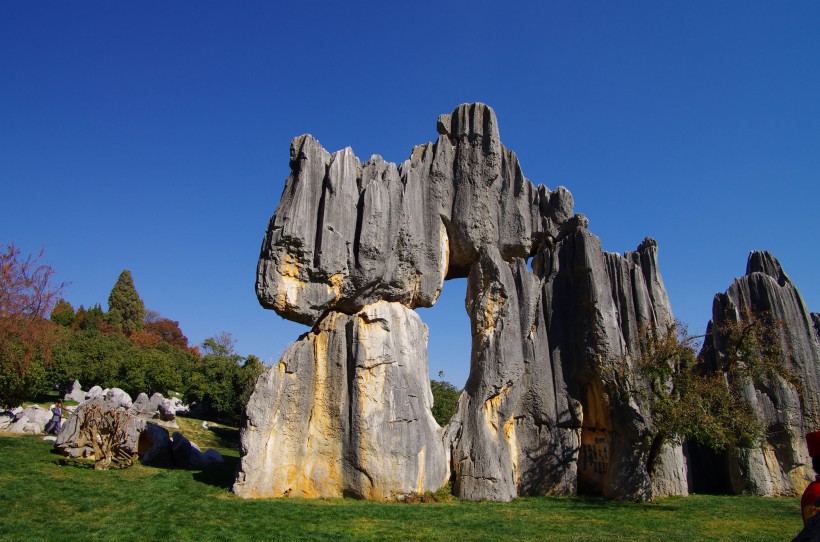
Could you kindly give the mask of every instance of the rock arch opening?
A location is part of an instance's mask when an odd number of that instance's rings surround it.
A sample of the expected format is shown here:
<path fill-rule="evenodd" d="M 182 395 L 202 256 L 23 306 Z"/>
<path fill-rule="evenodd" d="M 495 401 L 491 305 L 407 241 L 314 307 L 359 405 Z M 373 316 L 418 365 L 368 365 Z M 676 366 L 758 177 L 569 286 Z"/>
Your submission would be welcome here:
<path fill-rule="evenodd" d="M 398 166 L 375 156 L 362 163 L 349 148 L 330 154 L 310 135 L 297 137 L 291 145 L 291 174 L 264 239 L 257 268 L 257 295 L 261 304 L 288 319 L 312 326 L 258 382 L 249 402 L 241 439 L 244 453 L 234 490 L 241 496 L 338 496 L 345 494 L 380 499 L 439 489 L 453 472 L 456 495 L 468 499 L 510 500 L 522 494 L 571 494 L 577 492 L 582 431 L 592 438 L 606 416 L 590 417 L 584 428 L 584 400 L 587 413 L 600 409 L 594 390 L 583 400 L 583 382 L 603 377 L 606 361 L 622 354 L 638 324 L 666 322 L 672 314 L 657 267 L 657 245 L 649 239 L 625 256 L 604 253 L 599 239 L 589 231 L 586 217 L 574 214 L 572 195 L 563 187 L 534 186 L 523 174 L 517 156 L 501 144 L 494 112 L 484 104 L 465 104 L 438 118 L 436 141 L 415 147 L 409 159 Z M 639 498 L 647 496 L 648 476 L 631 448 L 646 423 L 631 402 L 619 400 L 607 409 L 620 440 L 608 447 L 612 465 L 602 486 L 608 496 Z M 456 413 L 442 435 L 431 413 L 428 360 L 421 314 L 430 322 L 432 372 L 453 375 L 438 357 L 436 342 L 470 341 L 453 356 L 465 383 Z M 447 326 L 430 320 L 437 312 L 464 331 L 447 332 Z M 468 277 L 466 284 L 447 283 L 437 304 L 443 278 Z M 429 314 L 419 308 L 441 305 Z"/>
<path fill-rule="evenodd" d="M 469 317 L 465 309 L 465 302 L 467 283 L 466 278 L 445 280 L 440 297 L 432 307 L 416 309 L 422 320 L 428 327 L 428 366 L 431 380 L 443 380 L 453 385 L 459 390 L 463 389 L 469 375 L 471 350 L 470 329 Z"/>

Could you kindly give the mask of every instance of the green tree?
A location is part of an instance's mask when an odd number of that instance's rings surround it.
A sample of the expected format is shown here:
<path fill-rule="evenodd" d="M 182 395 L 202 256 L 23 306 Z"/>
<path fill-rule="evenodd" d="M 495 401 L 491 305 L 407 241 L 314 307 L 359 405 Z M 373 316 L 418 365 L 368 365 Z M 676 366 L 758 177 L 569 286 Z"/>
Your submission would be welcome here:
<path fill-rule="evenodd" d="M 83 329 L 81 330 L 92 329 L 102 331 L 110 331 L 111 329 L 106 322 L 107 318 L 106 315 L 99 304 L 95 304 L 92 308 L 86 309 L 81 305 L 77 310 L 74 323 L 72 327 L 75 329 Z"/>
<path fill-rule="evenodd" d="M 461 393 L 455 386 L 448 382 L 441 380 L 431 380 L 430 383 L 434 401 L 432 409 L 433 416 L 439 425 L 443 427 L 448 423 L 457 410 L 458 403 Z M 438 376 L 444 376 L 441 371 Z"/>
<path fill-rule="evenodd" d="M 189 381 L 185 396 L 186 401 L 199 403 L 212 411 L 219 416 L 236 421 L 240 419 L 258 377 L 265 368 L 257 356 L 249 355 L 246 359 L 234 352 L 235 341 L 230 333 L 223 332 L 202 342 L 202 348 L 205 354 L 201 362 L 194 370 Z"/>
<path fill-rule="evenodd" d="M 751 317 L 754 323 L 729 323 L 717 330 L 727 341 L 728 354 L 716 371 L 697 352 L 697 338 L 689 336 L 684 326 L 678 323 L 671 323 L 664 327 L 641 327 L 632 355 L 617 360 L 608 381 L 607 394 L 620 394 L 625 401 L 631 395 L 648 407 L 651 419 L 644 437 L 647 454 L 647 473 L 654 475 L 663 445 L 677 439 L 694 440 L 717 451 L 753 446 L 764 437 L 764 427 L 751 407 L 742 400 L 742 386 L 749 378 L 757 385 L 780 375 L 790 381 L 792 377 L 780 366 L 776 337 L 776 325 Z"/>
<path fill-rule="evenodd" d="M 230 332 L 223 331 L 212 337 L 205 339 L 202 344 L 202 349 L 205 355 L 211 355 L 225 357 L 235 356 L 235 347 L 236 341 Z"/>
<path fill-rule="evenodd" d="M 189 351 L 161 341 L 155 346 L 140 345 L 118 333 L 106 333 L 95 328 L 74 330 L 54 347 L 54 364 L 49 373 L 48 382 L 59 385 L 78 379 L 85 386 L 119 387 L 134 397 L 141 392 L 149 394 L 159 392 L 167 396 L 170 391 L 184 392 L 200 363 L 198 357 Z"/>
<path fill-rule="evenodd" d="M 51 312 L 50 319 L 51 321 L 64 327 L 70 327 L 74 324 L 76 317 L 73 306 L 67 301 L 61 298 L 57 302 Z"/>
<path fill-rule="evenodd" d="M 111 291 L 108 301 L 109 305 L 108 320 L 109 324 L 128 335 L 141 330 L 143 326 L 145 312 L 144 303 L 136 291 L 130 271 L 125 269 L 119 276 L 117 281 Z"/>

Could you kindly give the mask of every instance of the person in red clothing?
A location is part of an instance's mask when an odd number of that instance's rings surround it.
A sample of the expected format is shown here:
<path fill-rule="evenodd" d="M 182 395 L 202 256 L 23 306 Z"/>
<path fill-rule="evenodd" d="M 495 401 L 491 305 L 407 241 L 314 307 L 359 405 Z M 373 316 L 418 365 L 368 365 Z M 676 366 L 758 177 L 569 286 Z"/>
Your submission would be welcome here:
<path fill-rule="evenodd" d="M 820 498 L 820 431 L 806 434 L 806 438 L 809 454 L 812 458 L 812 466 L 817 474 L 815 480 L 810 483 L 804 492 L 801 499 L 801 509 L 804 526 L 812 516 L 820 510 L 817 504 L 818 498 Z"/>

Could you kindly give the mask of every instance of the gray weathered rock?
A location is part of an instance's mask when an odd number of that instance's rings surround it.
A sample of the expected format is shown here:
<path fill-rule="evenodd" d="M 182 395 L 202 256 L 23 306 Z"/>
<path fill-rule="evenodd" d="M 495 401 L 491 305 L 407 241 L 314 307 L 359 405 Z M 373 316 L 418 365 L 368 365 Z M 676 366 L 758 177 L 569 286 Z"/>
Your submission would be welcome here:
<path fill-rule="evenodd" d="M 7 432 L 7 429 L 14 421 L 15 416 L 10 413 L 2 412 L 0 415 L 0 432 Z"/>
<path fill-rule="evenodd" d="M 140 458 L 141 463 L 145 465 L 160 467 L 169 467 L 173 465 L 172 448 L 172 441 L 167 429 L 158 425 L 149 422 L 145 426 L 138 439 L 137 452 Z"/>
<path fill-rule="evenodd" d="M 432 396 L 429 385 L 426 353 L 427 329 L 415 312 L 397 303 L 380 302 L 366 307 L 354 315 L 332 312 L 291 347 L 280 361 L 261 375 L 246 410 L 246 420 L 241 435 L 243 456 L 234 492 L 243 497 L 301 496 L 306 497 L 339 497 L 346 494 L 375 499 L 389 499 L 412 493 L 436 490 L 446 482 L 449 474 L 439 428 L 431 414 Z"/>
<path fill-rule="evenodd" d="M 99 396 L 102 396 L 106 390 L 104 390 L 99 386 L 92 386 L 94 387 L 90 388 L 86 394 L 86 399 L 92 399 Z"/>
<path fill-rule="evenodd" d="M 163 399 L 159 404 L 157 408 L 157 415 L 159 419 L 166 422 L 170 422 L 176 420 L 176 408 L 174 404 L 171 400 L 167 399 Z"/>
<path fill-rule="evenodd" d="M 104 390 L 103 397 L 106 402 L 115 407 L 122 407 L 128 409 L 132 408 L 133 402 L 129 394 L 123 390 L 118 388 L 112 388 Z"/>
<path fill-rule="evenodd" d="M 131 414 L 128 418 L 126 441 L 123 446 L 123 450 L 130 454 L 137 453 L 139 439 L 146 426 L 146 420 L 135 415 L 134 411 L 123 406 L 121 402 L 124 398 L 118 393 L 114 393 L 107 396 L 99 395 L 79 405 L 73 414 L 64 420 L 55 444 L 56 448 L 67 455 L 71 455 L 70 449 L 81 448 L 87 446 L 81 437 L 81 427 L 85 417 L 86 410 L 92 405 L 101 405 L 104 411 L 112 412 L 121 409 Z"/>
<path fill-rule="evenodd" d="M 171 450 L 174 465 L 179 468 L 194 469 L 198 470 L 207 468 L 215 464 L 223 462 L 223 458 L 216 450 L 210 449 L 203 453 L 198 446 L 192 443 L 179 432 L 175 432 L 172 439 Z"/>
<path fill-rule="evenodd" d="M 460 105 L 451 115 L 440 116 L 438 141 L 414 148 L 410 158 L 398 167 L 376 155 L 362 165 L 349 148 L 329 155 L 309 134 L 295 139 L 291 146 L 291 175 L 264 240 L 257 272 L 257 294 L 262 305 L 275 310 L 285 317 L 313 326 L 329 309 L 352 313 L 377 300 L 400 302 L 408 307 L 431 306 L 438 297 L 445 277 L 466 276 L 481 246 L 496 246 L 504 258 L 529 256 L 546 233 L 554 233 L 572 214 L 572 197 L 565 188 L 552 192 L 543 187 L 536 188 L 524 177 L 516 156 L 501 145 L 494 111 L 483 104 Z"/>
<path fill-rule="evenodd" d="M 452 449 L 452 462 L 456 481 L 455 490 L 460 497 L 470 499 L 510 500 L 521 494 L 570 494 L 575 492 L 577 457 L 581 435 L 581 411 L 579 402 L 567 394 L 560 368 L 550 363 L 540 280 L 527 267 L 523 258 L 507 263 L 496 248 L 483 249 L 468 278 L 467 304 L 472 326 L 472 355 L 470 375 L 460 402 L 458 411 L 448 428 Z"/>
<path fill-rule="evenodd" d="M 10 433 L 25 434 L 43 434 L 46 424 L 52 419 L 52 413 L 47 409 L 42 408 L 38 405 L 30 405 L 15 415 L 13 421 L 7 425 L 3 431 Z"/>
<path fill-rule="evenodd" d="M 74 401 L 78 403 L 83 402 L 86 398 L 87 392 L 83 391 L 80 383 L 78 380 L 74 380 L 70 391 L 64 395 L 63 400 L 69 400 Z"/>
<path fill-rule="evenodd" d="M 751 313 L 780 324 L 779 337 L 782 364 L 793 374 L 802 390 L 802 396 L 793 385 L 781 378 L 765 385 L 755 385 L 750 381 L 745 384 L 743 396 L 764 423 L 768 436 L 761 448 L 740 450 L 733 456 L 722 460 L 717 468 L 729 470 L 730 489 L 734 492 L 773 496 L 799 494 L 812 479 L 804 435 L 809 432 L 820 430 L 820 339 L 814 315 L 810 313 L 798 291 L 771 253 L 754 251 L 749 255 L 745 276 L 735 280 L 726 292 L 715 296 L 713 304 L 713 318 L 709 324 L 703 354 L 714 368 L 718 367 L 727 346 L 721 327 L 726 322 L 746 322 Z M 704 469 L 716 468 L 710 465 L 697 465 Z"/>
<path fill-rule="evenodd" d="M 146 393 L 142 392 L 137 397 L 133 402 L 132 408 L 138 413 L 143 414 L 151 414 L 155 411 L 155 407 L 152 408 L 151 403 Z"/>
<path fill-rule="evenodd" d="M 651 428 L 652 418 L 637 399 L 608 398 L 612 364 L 632 355 L 639 325 L 665 325 L 673 316 L 657 264 L 657 245 L 649 239 L 625 256 L 604 253 L 583 216 L 573 214 L 573 197 L 565 188 L 535 187 L 523 174 L 516 155 L 501 145 L 495 113 L 484 104 L 468 104 L 438 118 L 438 140 L 414 148 L 409 159 L 397 167 L 376 156 L 362 164 L 348 148 L 330 155 L 308 134 L 295 139 L 291 146 L 291 175 L 263 242 L 257 270 L 256 290 L 261 304 L 289 319 L 315 326 L 289 349 L 280 362 L 261 376 L 247 408 L 247 422 L 242 431 L 243 458 L 234 492 L 244 497 L 357 495 L 368 498 L 392 498 L 409 492 L 436 489 L 449 477 L 448 451 L 459 496 L 472 499 L 509 500 L 521 494 L 572 494 L 578 485 L 589 491 L 626 498 L 686 493 L 686 470 L 680 446 L 665 447 L 654 480 L 646 471 L 645 435 Z M 440 440 L 431 419 L 423 326 L 410 309 L 435 303 L 445 279 L 468 276 L 467 305 L 473 332 L 471 373 L 455 417 Z"/>
<path fill-rule="evenodd" d="M 457 414 L 447 430 L 452 439 L 456 492 L 462 498 L 508 500 L 520 494 L 573 494 L 579 484 L 583 491 L 623 498 L 647 498 L 653 495 L 687 494 L 686 464 L 680 446 L 666 446 L 654 479 L 646 472 L 647 450 L 643 448 L 642 436 L 651 426 L 651 417 L 634 399 L 623 403 L 603 392 L 611 376 L 606 366 L 630 354 L 639 325 L 660 325 L 672 319 L 668 298 L 657 270 L 657 248 L 653 240 L 645 240 L 635 252 L 621 256 L 603 253 L 597 238 L 585 230 L 585 221 L 578 219 L 555 242 L 544 247 L 533 262 L 534 274 L 522 258 L 506 262 L 495 248 L 485 250 L 468 278 L 467 301 L 473 336 L 471 372 Z"/>
<path fill-rule="evenodd" d="M 165 398 L 161 393 L 154 393 L 150 398 L 144 393 L 140 393 L 133 404 L 133 409 L 140 414 L 152 418 L 157 418 L 164 422 L 172 422 L 176 420 L 177 402 Z"/>

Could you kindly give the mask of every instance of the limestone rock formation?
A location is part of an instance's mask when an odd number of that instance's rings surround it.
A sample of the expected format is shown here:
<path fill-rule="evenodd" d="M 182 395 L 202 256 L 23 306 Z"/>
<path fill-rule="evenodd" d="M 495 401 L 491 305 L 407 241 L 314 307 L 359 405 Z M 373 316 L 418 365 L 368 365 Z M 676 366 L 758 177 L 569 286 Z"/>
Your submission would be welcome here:
<path fill-rule="evenodd" d="M 364 498 L 383 499 L 438 489 L 450 477 L 440 430 L 431 414 L 432 396 L 429 385 L 426 351 L 427 329 L 415 312 L 399 304 L 381 301 L 365 307 L 354 315 L 331 312 L 290 348 L 279 362 L 261 375 L 246 410 L 246 422 L 241 435 L 243 458 L 234 492 L 244 497 L 298 496 L 307 497 L 338 497 L 348 494 Z"/>
<path fill-rule="evenodd" d="M 743 322 L 756 315 L 778 324 L 778 338 L 781 354 L 781 363 L 795 378 L 799 388 L 781 378 L 763 385 L 755 385 L 750 381 L 745 384 L 743 398 L 763 422 L 767 433 L 766 441 L 760 448 L 739 450 L 734 456 L 720 458 L 717 469 L 727 469 L 729 476 L 724 482 L 732 492 L 771 496 L 799 494 L 813 478 L 804 437 L 807 432 L 820 430 L 820 336 L 818 332 L 816 315 L 809 312 L 800 294 L 779 263 L 770 253 L 754 251 L 749 255 L 745 276 L 735 280 L 728 290 L 715 296 L 713 304 L 713 319 L 709 323 L 703 355 L 717 368 L 719 359 L 726 355 L 727 341 L 720 327 L 726 322 Z M 714 458 L 707 458 L 706 464 L 697 466 L 707 471 L 715 468 Z"/>
<path fill-rule="evenodd" d="M 438 118 L 438 140 L 414 148 L 409 159 L 397 167 L 376 156 L 361 164 L 349 148 L 330 154 L 309 134 L 296 138 L 291 145 L 291 174 L 264 238 L 257 269 L 256 291 L 261 304 L 287 318 L 313 326 L 257 382 L 242 431 L 242 465 L 233 490 L 242 497 L 355 495 L 367 498 L 391 498 L 406 493 L 438 489 L 453 473 L 457 495 L 472 499 L 508 500 L 523 494 L 564 494 L 585 491 L 626 498 L 687 493 L 685 467 L 680 446 L 665 449 L 654 480 L 647 474 L 645 438 L 653 420 L 639 402 L 607 396 L 611 363 L 630 357 L 639 325 L 662 325 L 673 317 L 657 264 L 657 246 L 650 238 L 625 256 L 604 253 L 583 215 L 573 215 L 573 198 L 566 188 L 535 187 L 523 174 L 517 156 L 501 145 L 495 113 L 484 104 L 468 104 Z M 468 277 L 467 307 L 472 327 L 471 372 L 456 415 L 443 433 L 432 420 L 426 361 L 426 329 L 411 309 L 434 305 L 446 278 Z"/>
<path fill-rule="evenodd" d="M 483 104 L 462 105 L 450 115 L 441 115 L 438 124 L 440 134 L 436 142 L 414 147 L 410 158 L 398 167 L 376 155 L 362 165 L 350 148 L 329 155 L 311 135 L 298 136 L 291 145 L 291 174 L 265 237 L 257 271 L 257 294 L 262 305 L 290 319 L 313 326 L 329 309 L 353 314 L 366 305 L 381 300 L 401 303 L 411 308 L 432 306 L 439 294 L 445 277 L 466 277 L 482 246 L 496 246 L 505 258 L 529 256 L 538 242 L 571 216 L 573 203 L 570 193 L 562 188 L 552 192 L 543 187 L 535 188 L 522 174 L 516 155 L 501 146 L 494 112 Z"/>
<path fill-rule="evenodd" d="M 40 434 L 44 432 L 44 428 L 52 418 L 52 414 L 49 410 L 38 405 L 30 405 L 16 413 L 12 418 L 5 421 L 0 421 L 0 429 L 4 432 L 22 434 Z"/>
<path fill-rule="evenodd" d="M 63 398 L 65 400 L 70 400 L 79 403 L 86 399 L 86 392 L 82 390 L 81 383 L 77 380 L 73 380 L 71 390 L 66 393 Z"/>
<path fill-rule="evenodd" d="M 122 449 L 130 454 L 137 454 L 144 464 L 159 466 L 179 466 L 183 468 L 203 468 L 217 462 L 218 453 L 210 450 L 203 453 L 194 445 L 191 453 L 191 444 L 176 443 L 177 453 L 172 456 L 172 446 L 174 442 L 169 435 L 168 428 L 177 428 L 175 413 L 171 416 L 174 402 L 155 392 L 150 399 L 142 392 L 134 402 L 125 391 L 118 388 L 104 389 L 95 386 L 88 394 L 90 398 L 80 404 L 64 418 L 62 426 L 55 443 L 55 447 L 59 452 L 71 457 L 88 457 L 94 454 L 92 447 L 82 442 L 81 427 L 86 415 L 86 409 L 93 404 L 99 405 L 104 412 L 113 413 L 119 409 L 127 412 L 126 440 Z M 210 452 L 210 457 L 201 458 Z"/>

